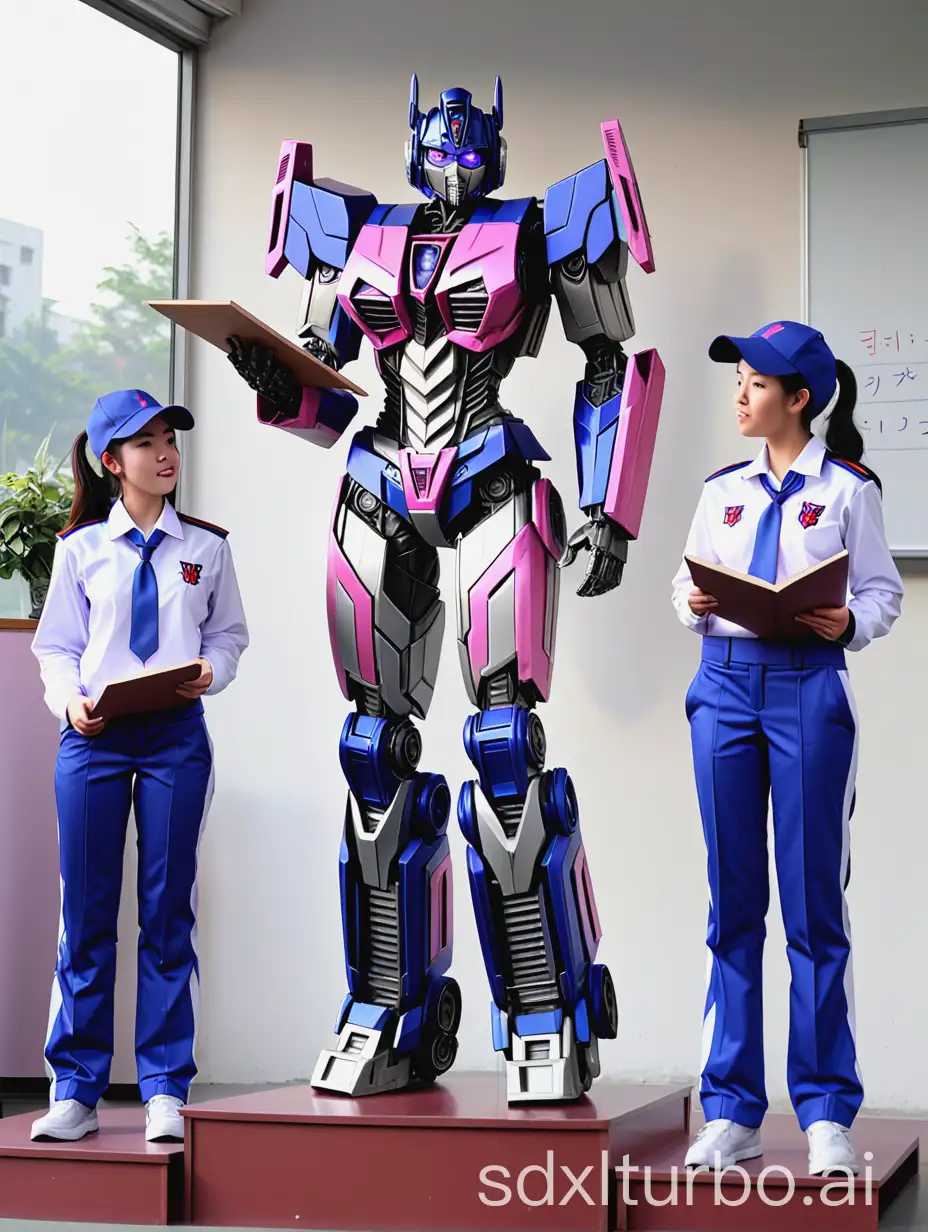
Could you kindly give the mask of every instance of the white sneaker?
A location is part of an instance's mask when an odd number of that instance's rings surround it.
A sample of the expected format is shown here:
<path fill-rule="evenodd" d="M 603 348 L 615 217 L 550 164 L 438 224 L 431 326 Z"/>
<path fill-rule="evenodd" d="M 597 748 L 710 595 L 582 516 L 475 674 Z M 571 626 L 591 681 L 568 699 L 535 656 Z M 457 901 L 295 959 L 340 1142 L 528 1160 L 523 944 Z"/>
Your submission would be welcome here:
<path fill-rule="evenodd" d="M 806 1132 L 809 1145 L 809 1174 L 813 1176 L 823 1175 L 835 1171 L 856 1175 L 859 1170 L 854 1149 L 849 1139 L 849 1129 L 833 1121 L 819 1120 L 810 1125 Z"/>
<path fill-rule="evenodd" d="M 715 1119 L 706 1123 L 699 1131 L 685 1158 L 685 1167 L 706 1166 L 712 1169 L 724 1169 L 740 1161 L 755 1158 L 763 1154 L 759 1128 L 746 1127 L 728 1119 Z"/>
<path fill-rule="evenodd" d="M 49 1139 L 59 1141 L 78 1141 L 88 1134 L 98 1130 L 98 1118 L 96 1109 L 88 1107 L 73 1098 L 54 1102 L 50 1107 L 49 1112 L 34 1122 L 31 1129 L 31 1139 Z"/>
<path fill-rule="evenodd" d="M 146 1140 L 151 1142 L 164 1141 L 184 1141 L 184 1125 L 180 1110 L 184 1105 L 179 1098 L 159 1093 L 146 1102 Z"/>

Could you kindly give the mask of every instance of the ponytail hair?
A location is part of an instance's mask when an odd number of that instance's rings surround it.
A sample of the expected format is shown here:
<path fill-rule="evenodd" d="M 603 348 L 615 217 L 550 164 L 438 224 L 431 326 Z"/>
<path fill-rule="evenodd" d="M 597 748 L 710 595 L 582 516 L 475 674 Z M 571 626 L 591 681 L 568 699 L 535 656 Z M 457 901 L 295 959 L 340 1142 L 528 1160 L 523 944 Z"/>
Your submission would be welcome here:
<path fill-rule="evenodd" d="M 863 439 L 854 421 L 858 390 L 856 379 L 852 370 L 844 361 L 836 360 L 836 372 L 838 384 L 838 397 L 828 419 L 825 435 L 826 449 L 835 456 L 851 462 L 859 462 L 864 452 Z M 790 374 L 777 377 L 787 395 L 809 388 L 806 380 L 799 374 Z M 810 431 L 812 422 L 825 408 L 812 406 L 810 390 L 810 399 L 802 413 L 802 423 Z"/>
<path fill-rule="evenodd" d="M 121 487 L 118 478 L 105 468 L 100 476 L 91 465 L 87 454 L 88 434 L 85 430 L 75 439 L 71 454 L 71 466 L 74 483 L 74 493 L 67 523 L 62 533 L 66 533 L 82 523 L 106 519 L 109 514 L 112 504 L 120 495 Z M 117 445 L 113 442 L 110 451 Z"/>
<path fill-rule="evenodd" d="M 860 462 L 864 451 L 864 443 L 860 432 L 856 426 L 853 418 L 857 400 L 857 383 L 853 371 L 845 362 L 837 359 L 836 364 L 839 389 L 838 398 L 828 420 L 825 437 L 826 448 L 835 456 L 853 462 Z"/>

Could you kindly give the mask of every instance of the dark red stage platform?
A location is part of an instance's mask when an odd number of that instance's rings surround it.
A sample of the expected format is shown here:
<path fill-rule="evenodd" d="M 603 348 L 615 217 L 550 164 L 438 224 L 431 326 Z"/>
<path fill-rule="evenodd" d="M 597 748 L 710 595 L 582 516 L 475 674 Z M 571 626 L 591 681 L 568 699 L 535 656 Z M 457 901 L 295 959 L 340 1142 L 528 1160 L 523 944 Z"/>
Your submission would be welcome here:
<path fill-rule="evenodd" d="M 190 1104 L 185 1110 L 186 1144 L 154 1145 L 144 1142 L 142 1108 L 101 1108 L 99 1133 L 73 1145 L 29 1142 L 33 1113 L 0 1119 L 0 1218 L 141 1224 L 188 1223 L 204 1226 L 328 1229 L 340 1232 L 469 1232 L 486 1226 L 501 1232 L 553 1229 L 651 1229 L 678 1232 L 869 1232 L 918 1169 L 918 1135 L 924 1122 L 859 1118 L 852 1133 L 862 1167 L 850 1202 L 847 1180 L 806 1178 L 806 1141 L 792 1116 L 768 1116 L 763 1129 L 765 1156 L 719 1179 L 703 1171 L 689 1178 L 682 1165 L 689 1138 L 689 1087 L 601 1083 L 574 1105 L 507 1105 L 501 1076 L 460 1074 L 426 1089 L 356 1100 L 314 1091 L 307 1083 Z"/>
<path fill-rule="evenodd" d="M 627 1153 L 645 1157 L 686 1132 L 689 1112 L 689 1087 L 596 1084 L 590 1094 L 573 1105 L 507 1107 L 503 1080 L 494 1075 L 459 1075 L 425 1090 L 356 1100 L 316 1092 L 306 1084 L 187 1107 L 186 1221 L 194 1224 L 408 1232 L 447 1229 L 594 1229 L 605 1232 L 617 1227 L 616 1192 L 612 1167 Z M 580 1180 L 583 1192 L 573 1191 L 571 1176 Z"/>
<path fill-rule="evenodd" d="M 182 1144 L 149 1144 L 144 1139 L 145 1115 L 144 1108 L 100 1108 L 99 1131 L 73 1144 L 30 1141 L 31 1125 L 40 1111 L 0 1119 L 0 1217 L 57 1221 L 108 1222 L 163 1225 L 181 1220 L 183 1212 L 183 1148 Z"/>

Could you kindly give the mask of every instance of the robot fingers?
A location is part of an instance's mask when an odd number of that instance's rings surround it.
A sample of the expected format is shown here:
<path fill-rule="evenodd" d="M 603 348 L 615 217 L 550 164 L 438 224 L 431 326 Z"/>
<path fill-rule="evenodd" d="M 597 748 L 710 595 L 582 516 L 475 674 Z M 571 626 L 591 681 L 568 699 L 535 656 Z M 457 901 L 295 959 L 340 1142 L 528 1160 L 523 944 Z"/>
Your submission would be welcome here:
<path fill-rule="evenodd" d="M 580 597 L 593 597 L 607 593 L 618 586 L 621 580 L 624 562 L 603 548 L 594 546 L 591 551 L 586 574 L 582 583 L 577 592 Z"/>
<path fill-rule="evenodd" d="M 566 568 L 572 565 L 577 556 L 581 551 L 588 550 L 591 545 L 591 536 L 594 530 L 593 522 L 588 522 L 571 536 L 558 563 L 558 568 Z"/>

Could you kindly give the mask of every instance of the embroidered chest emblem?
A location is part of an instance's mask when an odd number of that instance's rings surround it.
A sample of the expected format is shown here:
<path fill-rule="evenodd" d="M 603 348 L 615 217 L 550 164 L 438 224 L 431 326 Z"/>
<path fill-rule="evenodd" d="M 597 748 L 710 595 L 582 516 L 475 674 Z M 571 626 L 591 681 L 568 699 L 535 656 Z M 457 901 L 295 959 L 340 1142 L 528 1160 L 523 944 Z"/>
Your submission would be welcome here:
<path fill-rule="evenodd" d="M 190 585 L 198 585 L 202 569 L 202 564 L 181 561 L 182 577 L 184 582 Z"/>
<path fill-rule="evenodd" d="M 798 517 L 800 523 L 805 530 L 818 524 L 820 518 L 825 509 L 825 505 L 819 505 L 808 501 L 804 501 Z"/>
<path fill-rule="evenodd" d="M 729 527 L 735 527 L 741 520 L 745 505 L 726 506 L 724 513 L 724 524 Z"/>

